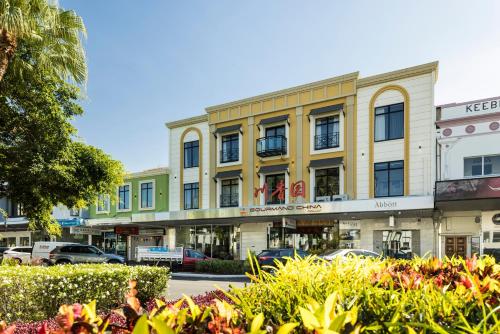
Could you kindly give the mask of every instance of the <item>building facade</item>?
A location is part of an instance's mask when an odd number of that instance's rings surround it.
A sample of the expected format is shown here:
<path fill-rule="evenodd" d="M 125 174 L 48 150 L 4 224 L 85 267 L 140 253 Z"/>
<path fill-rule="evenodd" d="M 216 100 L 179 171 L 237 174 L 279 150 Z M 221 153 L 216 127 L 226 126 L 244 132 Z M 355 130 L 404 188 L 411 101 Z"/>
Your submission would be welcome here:
<path fill-rule="evenodd" d="M 435 128 L 434 85 L 437 78 L 437 62 L 360 79 L 358 72 L 206 108 L 206 115 L 168 123 L 170 142 L 171 193 L 169 223 L 175 231 L 175 245 L 197 248 L 211 256 L 245 258 L 248 251 L 259 253 L 264 248 L 295 247 L 311 252 L 321 252 L 327 249 L 360 247 L 393 255 L 436 253 L 438 247 L 434 242 L 438 227 L 433 216 L 433 188 L 436 177 L 435 156 Z"/>
<path fill-rule="evenodd" d="M 440 255 L 445 256 L 457 255 L 464 256 L 470 256 L 474 253 L 499 253 L 500 246 L 500 144 L 500 97 L 494 97 L 480 100 L 442 105 L 437 107 L 437 169 L 438 181 L 436 185 L 436 206 L 441 224 L 439 233 Z"/>
<path fill-rule="evenodd" d="M 99 196 L 95 203 L 89 206 L 89 217 L 85 222 L 85 226 L 73 227 L 83 234 L 89 235 L 90 243 L 109 253 L 113 253 L 121 255 L 132 261 L 135 261 L 135 250 L 137 246 L 150 246 L 154 247 L 167 245 L 169 233 L 166 223 L 168 216 L 170 195 L 169 190 L 169 168 L 156 168 L 126 175 L 123 184 L 117 188 L 115 196 Z"/>

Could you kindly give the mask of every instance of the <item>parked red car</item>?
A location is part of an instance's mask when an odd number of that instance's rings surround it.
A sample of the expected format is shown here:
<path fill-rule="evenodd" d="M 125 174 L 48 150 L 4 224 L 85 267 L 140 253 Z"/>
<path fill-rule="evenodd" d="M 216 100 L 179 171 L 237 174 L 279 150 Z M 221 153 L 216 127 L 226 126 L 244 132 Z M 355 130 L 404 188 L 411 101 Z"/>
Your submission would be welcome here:
<path fill-rule="evenodd" d="M 195 264 L 196 262 L 204 260 L 209 260 L 213 259 L 205 255 L 201 252 L 193 249 L 184 249 L 183 260 L 182 269 L 185 270 L 194 270 Z"/>

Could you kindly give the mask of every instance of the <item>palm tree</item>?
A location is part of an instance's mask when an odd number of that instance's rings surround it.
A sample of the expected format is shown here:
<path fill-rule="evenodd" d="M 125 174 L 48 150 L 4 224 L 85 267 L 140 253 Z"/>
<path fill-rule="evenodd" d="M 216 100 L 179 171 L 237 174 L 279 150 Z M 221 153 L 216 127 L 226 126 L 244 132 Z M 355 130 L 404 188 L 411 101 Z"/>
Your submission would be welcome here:
<path fill-rule="evenodd" d="M 86 30 L 82 19 L 73 11 L 66 11 L 59 7 L 57 1 L 45 0 L 0 0 L 0 82 L 10 67 L 16 77 L 22 80 L 23 76 L 35 68 L 40 69 L 57 76 L 65 80 L 69 79 L 81 84 L 85 82 L 87 77 L 87 70 L 84 51 L 81 38 L 86 36 Z"/>

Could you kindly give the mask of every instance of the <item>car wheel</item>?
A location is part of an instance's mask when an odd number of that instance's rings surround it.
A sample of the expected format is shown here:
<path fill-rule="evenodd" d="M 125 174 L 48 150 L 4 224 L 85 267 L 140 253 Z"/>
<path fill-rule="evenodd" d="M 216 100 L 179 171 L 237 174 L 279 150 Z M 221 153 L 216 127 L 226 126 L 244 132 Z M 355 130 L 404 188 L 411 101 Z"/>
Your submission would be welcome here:
<path fill-rule="evenodd" d="M 22 260 L 19 258 L 13 258 L 13 259 L 16 263 L 17 265 L 21 265 L 22 264 Z"/>
<path fill-rule="evenodd" d="M 70 261 L 65 259 L 60 259 L 62 260 L 59 260 L 55 263 L 58 265 L 62 265 L 71 264 L 71 262 Z"/>

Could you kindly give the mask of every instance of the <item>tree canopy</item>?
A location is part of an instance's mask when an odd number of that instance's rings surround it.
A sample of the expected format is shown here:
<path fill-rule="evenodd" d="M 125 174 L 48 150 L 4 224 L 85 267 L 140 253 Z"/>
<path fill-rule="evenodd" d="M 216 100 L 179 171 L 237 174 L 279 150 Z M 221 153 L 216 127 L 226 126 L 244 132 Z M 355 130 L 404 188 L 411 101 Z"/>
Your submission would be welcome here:
<path fill-rule="evenodd" d="M 85 82 L 87 71 L 80 35 L 86 31 L 82 21 L 74 12 L 61 10 L 55 2 L 46 0 L 0 0 L 0 197 L 7 197 L 22 206 L 23 212 L 29 220 L 31 229 L 42 229 L 51 234 L 59 234 L 60 228 L 51 215 L 54 206 L 61 203 L 69 207 L 82 207 L 95 200 L 99 194 L 114 194 L 117 185 L 122 182 L 123 165 L 99 149 L 86 144 L 77 137 L 77 131 L 70 121 L 84 113 L 79 103 L 80 87 L 75 84 Z"/>

